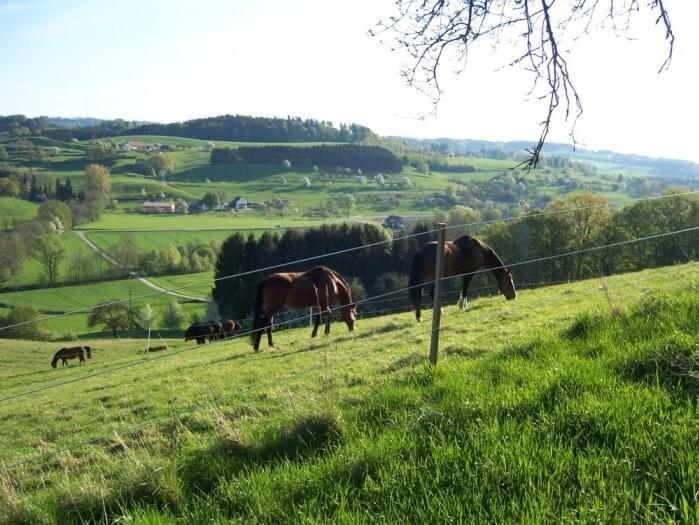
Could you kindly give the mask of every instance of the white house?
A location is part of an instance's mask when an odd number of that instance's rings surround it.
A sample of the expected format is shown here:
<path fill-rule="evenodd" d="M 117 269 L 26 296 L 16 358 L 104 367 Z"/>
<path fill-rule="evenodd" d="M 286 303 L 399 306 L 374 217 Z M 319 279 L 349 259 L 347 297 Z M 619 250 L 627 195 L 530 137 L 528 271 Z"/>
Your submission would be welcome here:
<path fill-rule="evenodd" d="M 231 203 L 231 205 L 232 209 L 236 210 L 240 210 L 247 209 L 248 205 L 248 201 L 244 198 L 241 196 L 237 196 Z"/>

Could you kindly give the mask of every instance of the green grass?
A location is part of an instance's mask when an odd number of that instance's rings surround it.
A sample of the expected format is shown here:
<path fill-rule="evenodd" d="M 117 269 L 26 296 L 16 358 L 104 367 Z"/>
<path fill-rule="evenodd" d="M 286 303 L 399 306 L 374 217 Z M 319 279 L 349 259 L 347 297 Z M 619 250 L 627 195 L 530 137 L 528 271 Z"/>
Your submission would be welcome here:
<path fill-rule="evenodd" d="M 230 230 L 199 230 L 195 231 L 183 230 L 176 230 L 172 231 L 142 231 L 132 233 L 93 231 L 86 233 L 87 237 L 104 251 L 121 241 L 124 235 L 130 235 L 140 250 L 145 251 L 152 249 L 162 250 L 172 246 L 183 246 L 190 242 L 197 241 L 209 242 L 214 240 L 219 241 L 223 241 L 234 232 Z M 240 234 L 247 235 L 250 231 L 240 230 Z"/>
<path fill-rule="evenodd" d="M 182 275 L 177 275 L 157 277 L 151 278 L 151 281 L 166 289 L 176 291 L 188 295 L 207 297 L 214 285 L 214 271 L 210 272 L 205 272 Z"/>
<path fill-rule="evenodd" d="M 22 221 L 31 219 L 35 217 L 38 208 L 37 204 L 27 201 L 11 197 L 0 197 L 0 219 L 9 226 L 12 221 Z"/>
<path fill-rule="evenodd" d="M 236 214 L 226 212 L 191 215 L 162 214 L 158 215 L 131 214 L 120 212 L 104 213 L 98 221 L 79 226 L 81 229 L 94 230 L 122 230 L 137 231 L 160 230 L 206 230 L 219 229 L 232 232 L 239 230 L 284 228 L 293 227 L 308 227 L 323 224 L 323 220 L 301 217 L 270 217 L 253 214 Z"/>
<path fill-rule="evenodd" d="M 696 294 L 698 263 L 607 278 L 608 295 L 596 280 L 522 292 L 513 304 L 496 297 L 474 300 L 466 313 L 449 306 L 444 313 L 439 367 L 433 371 L 425 366 L 430 323 L 416 324 L 408 313 L 362 321 L 352 335 L 336 323 L 331 337 L 309 341 L 307 328 L 277 333 L 277 348 L 254 355 L 244 339 L 200 348 L 172 339 L 170 352 L 187 350 L 177 355 L 142 353 L 143 341 L 94 340 L 94 360 L 88 364 L 53 370 L 47 364 L 58 345 L 5 340 L 0 343 L 0 397 L 72 379 L 81 381 L 4 403 L 0 410 L 0 460 L 8 463 L 38 453 L 37 461 L 3 471 L 0 495 L 0 522 L 44 522 L 125 521 L 130 523 L 291 522 L 320 523 L 395 522 L 437 523 L 446 522 L 697 522 L 699 514 L 695 493 L 699 469 L 697 419 L 698 299 Z M 91 379 L 86 375 L 126 364 L 137 365 Z"/>
<path fill-rule="evenodd" d="M 109 266 L 106 261 L 99 261 L 95 256 L 94 252 L 80 239 L 75 235 L 71 233 L 67 233 L 62 236 L 66 251 L 66 256 L 59 265 L 59 270 L 57 278 L 58 283 L 64 284 L 74 280 L 74 274 L 71 270 L 71 263 L 73 258 L 77 255 L 82 255 L 94 259 L 95 276 L 105 276 Z M 5 285 L 12 286 L 39 285 L 45 280 L 45 272 L 44 267 L 38 259 L 31 257 L 27 257 L 24 262 L 21 270 L 15 278 L 9 280 Z"/>

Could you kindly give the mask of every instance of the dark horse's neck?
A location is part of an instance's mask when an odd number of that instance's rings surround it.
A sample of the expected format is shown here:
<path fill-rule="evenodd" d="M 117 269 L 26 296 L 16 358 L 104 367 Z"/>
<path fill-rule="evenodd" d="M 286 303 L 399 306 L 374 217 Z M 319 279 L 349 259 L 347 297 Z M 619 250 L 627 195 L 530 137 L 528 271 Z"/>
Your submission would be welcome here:
<path fill-rule="evenodd" d="M 480 243 L 484 259 L 484 267 L 491 269 L 492 273 L 499 279 L 506 270 L 504 264 L 497 254 L 488 246 L 483 243 Z"/>

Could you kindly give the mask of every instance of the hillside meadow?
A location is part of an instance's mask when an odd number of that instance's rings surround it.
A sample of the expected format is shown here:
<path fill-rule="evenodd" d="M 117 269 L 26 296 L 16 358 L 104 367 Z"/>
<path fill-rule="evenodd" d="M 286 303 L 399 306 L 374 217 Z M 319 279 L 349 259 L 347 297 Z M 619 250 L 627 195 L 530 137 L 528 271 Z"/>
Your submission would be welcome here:
<path fill-rule="evenodd" d="M 145 523 L 301 522 L 305 523 L 410 522 L 697 522 L 699 515 L 696 493 L 699 478 L 697 396 L 699 304 L 699 263 L 676 266 L 519 292 L 514 303 L 495 297 L 474 300 L 465 312 L 448 305 L 443 314 L 440 361 L 436 370 L 426 366 L 430 321 L 418 325 L 410 312 L 360 321 L 354 334 L 336 321 L 331 336 L 310 340 L 308 328 L 279 331 L 276 347 L 254 354 L 245 338 L 198 347 L 172 338 L 162 352 L 144 355 L 142 340 L 93 340 L 93 361 L 51 370 L 49 360 L 60 344 L 0 340 L 0 400 L 0 428 L 1 453 L 0 523 L 51 523 L 114 522 Z"/>

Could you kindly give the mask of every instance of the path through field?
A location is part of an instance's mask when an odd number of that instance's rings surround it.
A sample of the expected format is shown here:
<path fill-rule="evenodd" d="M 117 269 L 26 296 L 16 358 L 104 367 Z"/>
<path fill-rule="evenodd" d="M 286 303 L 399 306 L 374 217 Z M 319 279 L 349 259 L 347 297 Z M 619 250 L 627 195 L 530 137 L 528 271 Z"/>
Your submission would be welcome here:
<path fill-rule="evenodd" d="M 129 275 L 150 288 L 159 292 L 183 299 L 192 301 L 207 302 L 205 298 L 187 295 L 164 288 L 156 284 L 152 281 L 145 277 L 140 275 L 133 271 L 129 271 Z M 72 232 L 79 237 L 87 246 L 110 264 L 121 269 L 121 265 L 107 253 L 100 249 L 96 244 L 89 240 L 86 236 L 87 231 L 75 230 Z"/>

